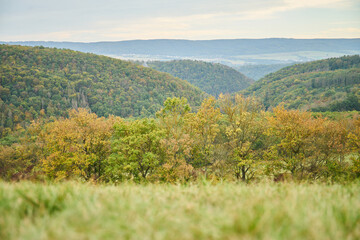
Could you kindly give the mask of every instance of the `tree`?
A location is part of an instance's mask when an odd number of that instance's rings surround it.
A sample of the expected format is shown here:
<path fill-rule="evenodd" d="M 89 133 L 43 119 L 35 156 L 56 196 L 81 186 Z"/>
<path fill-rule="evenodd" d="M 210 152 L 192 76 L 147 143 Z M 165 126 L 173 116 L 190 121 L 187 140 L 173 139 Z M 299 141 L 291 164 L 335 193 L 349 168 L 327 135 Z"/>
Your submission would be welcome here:
<path fill-rule="evenodd" d="M 168 98 L 164 103 L 164 107 L 156 114 L 161 128 L 164 129 L 165 135 L 161 143 L 165 150 L 166 154 L 166 161 L 162 166 L 161 177 L 163 180 L 172 182 L 179 180 L 181 181 L 190 179 L 192 174 L 193 167 L 188 162 L 191 158 L 191 153 L 194 141 L 191 135 L 189 123 L 189 119 L 195 115 L 190 113 L 191 109 L 187 102 L 187 99 L 183 98 L 178 98 Z"/>
<path fill-rule="evenodd" d="M 39 134 L 45 122 L 41 119 L 33 122 L 27 129 L 19 128 L 13 132 L 9 132 L 9 136 L 1 139 L 0 144 L 0 177 L 6 179 L 10 179 L 14 180 L 36 178 L 37 176 L 37 166 L 42 155 L 43 145 L 38 139 Z"/>
<path fill-rule="evenodd" d="M 202 105 L 198 111 L 193 117 L 189 119 L 190 123 L 191 131 L 193 137 L 192 159 L 191 164 L 196 167 L 206 167 L 214 162 L 214 155 L 213 157 L 215 145 L 214 144 L 215 138 L 220 131 L 218 122 L 221 117 L 220 109 L 215 107 L 216 100 L 213 96 L 203 101 Z"/>
<path fill-rule="evenodd" d="M 249 180 L 254 177 L 256 166 L 260 161 L 260 157 L 255 150 L 256 150 L 257 144 L 263 134 L 265 129 L 264 122 L 264 114 L 263 107 L 258 100 L 252 97 L 245 98 L 241 95 L 235 95 L 233 101 L 229 95 L 220 95 L 221 109 L 224 113 L 227 121 L 226 133 L 228 150 L 229 152 L 228 163 L 232 170 L 236 178 L 245 181 Z"/>
<path fill-rule="evenodd" d="M 70 119 L 60 119 L 45 125 L 40 137 L 44 145 L 43 149 L 44 155 L 41 162 L 41 166 L 46 175 L 52 178 L 61 179 L 71 177 L 79 177 L 88 180 L 91 178 L 99 179 L 104 173 L 104 161 L 109 156 L 111 148 L 110 145 L 110 138 L 112 134 L 113 123 L 120 120 L 111 116 L 109 119 L 102 118 L 98 118 L 96 114 L 90 113 L 84 109 L 79 109 L 69 111 Z"/>
<path fill-rule="evenodd" d="M 356 178 L 360 178 L 360 118 L 359 116 L 355 116 L 352 120 L 352 128 L 348 136 L 349 141 L 348 142 L 350 148 L 355 154 L 355 156 L 352 156 L 351 161 L 352 159 L 352 171 Z"/>
<path fill-rule="evenodd" d="M 276 171 L 281 171 L 290 172 L 293 178 L 301 180 L 306 178 L 315 179 L 322 177 L 336 177 L 342 170 L 343 161 L 342 160 L 346 152 L 346 130 L 340 122 L 333 122 L 323 117 L 313 118 L 310 113 L 297 110 L 286 110 L 282 107 L 278 107 L 273 110 L 273 115 L 268 118 L 270 128 L 266 134 L 276 136 L 276 142 L 272 147 L 269 156 L 273 159 L 272 164 Z"/>
<path fill-rule="evenodd" d="M 164 136 L 164 131 L 160 129 L 153 119 L 144 119 L 142 120 L 138 120 L 127 122 L 123 121 L 118 123 L 114 126 L 115 129 L 112 142 L 112 154 L 108 161 L 107 173 L 109 180 L 121 180 L 122 176 L 129 178 L 134 178 L 135 180 L 144 179 L 159 167 L 164 161 L 165 154 L 161 144 L 161 140 Z"/>

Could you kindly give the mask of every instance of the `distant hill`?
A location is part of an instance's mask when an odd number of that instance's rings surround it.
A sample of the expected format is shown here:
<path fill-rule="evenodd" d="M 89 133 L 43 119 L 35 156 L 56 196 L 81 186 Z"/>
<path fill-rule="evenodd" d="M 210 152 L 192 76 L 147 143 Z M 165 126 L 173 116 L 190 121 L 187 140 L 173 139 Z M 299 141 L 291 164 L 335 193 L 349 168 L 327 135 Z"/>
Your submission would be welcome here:
<path fill-rule="evenodd" d="M 283 102 L 286 108 L 295 109 L 299 108 L 306 109 L 310 109 L 314 111 L 332 111 L 355 110 L 360 110 L 360 55 L 346 56 L 338 58 L 333 58 L 289 66 L 282 69 L 274 73 L 269 74 L 241 92 L 243 95 L 254 95 L 260 97 L 263 101 L 266 107 L 274 107 Z"/>
<path fill-rule="evenodd" d="M 148 66 L 159 71 L 169 73 L 174 76 L 186 80 L 192 84 L 198 87 L 207 93 L 212 95 L 217 96 L 221 93 L 231 93 L 239 91 L 249 86 L 254 82 L 253 80 L 240 73 L 234 69 L 227 66 L 221 64 L 205 62 L 201 61 L 185 60 L 175 60 L 171 61 L 166 62 L 160 61 L 147 62 Z"/>
<path fill-rule="evenodd" d="M 161 73 L 155 70 L 137 65 L 130 62 L 92 54 L 87 54 L 70 50 L 48 49 L 50 48 L 0 45 L 0 128 L 12 128 L 19 124 L 29 122 L 41 115 L 48 116 L 65 116 L 69 108 L 86 107 L 100 116 L 106 116 L 110 114 L 125 117 L 149 116 L 158 111 L 167 97 L 186 97 L 192 107 L 200 104 L 206 94 L 199 89 L 185 81 L 165 73 Z"/>
<path fill-rule="evenodd" d="M 185 59 L 199 60 L 229 64 L 273 64 L 295 62 L 301 62 L 353 54 L 360 54 L 360 39 L 297 39 L 275 38 L 270 38 L 266 39 L 236 39 L 214 40 L 172 40 L 166 39 L 144 40 L 119 41 L 115 42 L 94 42 L 90 43 L 72 42 L 8 42 L 11 44 L 63 48 L 92 53 L 134 60 L 164 60 Z"/>
<path fill-rule="evenodd" d="M 255 81 L 260 79 L 266 75 L 270 73 L 275 72 L 285 67 L 296 64 L 295 62 L 293 63 L 271 64 L 263 64 L 243 65 L 236 65 L 232 66 L 232 67 L 248 77 L 254 79 Z"/>
<path fill-rule="evenodd" d="M 143 54 L 158 55 L 181 56 L 214 56 L 212 55 L 224 56 L 278 53 L 304 51 L 324 51 L 328 52 L 350 50 L 360 50 L 360 39 L 297 39 L 275 38 L 270 38 L 266 39 L 236 39 L 214 40 L 173 40 L 169 39 L 147 40 L 136 40 L 112 42 L 94 42 L 90 43 L 72 42 L 44 42 L 39 41 L 17 42 L 13 42 L 13 44 L 30 45 L 41 45 L 50 47 L 67 48 L 100 54 Z"/>

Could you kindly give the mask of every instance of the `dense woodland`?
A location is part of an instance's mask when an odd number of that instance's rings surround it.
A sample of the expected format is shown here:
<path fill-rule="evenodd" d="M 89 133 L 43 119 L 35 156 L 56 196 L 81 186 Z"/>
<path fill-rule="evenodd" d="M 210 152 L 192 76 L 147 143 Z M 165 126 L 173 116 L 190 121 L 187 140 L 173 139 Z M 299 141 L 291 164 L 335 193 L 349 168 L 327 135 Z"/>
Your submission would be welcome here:
<path fill-rule="evenodd" d="M 222 93 L 224 94 L 237 92 L 250 86 L 254 81 L 234 69 L 224 65 L 216 63 L 212 63 L 200 61 L 186 60 L 175 60 L 167 62 L 159 61 L 147 62 L 148 66 L 156 70 L 169 73 L 174 76 L 186 80 L 195 86 L 199 87 L 202 90 L 210 95 L 217 96 Z"/>
<path fill-rule="evenodd" d="M 100 116 L 114 115 L 124 117 L 152 116 L 161 108 L 163 102 L 169 97 L 179 96 L 187 98 L 191 106 L 199 106 L 205 95 L 202 91 L 185 81 L 166 74 L 125 61 L 92 54 L 88 54 L 67 50 L 52 49 L 40 47 L 31 47 L 0 45 L 0 137 L 9 129 L 14 129 L 19 125 L 23 127 L 39 117 L 66 116 L 69 109 L 79 107 L 88 109 Z"/>
<path fill-rule="evenodd" d="M 145 182 L 188 182 L 203 178 L 213 181 L 239 181 L 248 182 L 266 179 L 275 180 L 342 182 L 360 178 L 360 117 L 357 112 L 328 114 L 329 118 L 320 113 L 315 114 L 291 108 L 302 108 L 296 101 L 312 96 L 311 102 L 318 97 L 322 100 L 343 94 L 325 106 L 316 105 L 321 110 L 347 110 L 358 109 L 360 56 L 352 56 L 291 66 L 269 75 L 253 85 L 245 91 L 248 97 L 237 94 L 206 98 L 205 93 L 183 80 L 129 62 L 66 50 L 12 46 L 1 46 L 0 87 L 1 99 L 0 177 L 4 179 L 60 180 L 65 179 L 113 183 L 126 181 Z M 293 101 L 278 106 L 284 96 Z M 298 97 L 292 100 L 287 93 L 288 88 Z"/>
<path fill-rule="evenodd" d="M 317 111 L 339 111 L 360 110 L 360 55 L 346 56 L 339 58 L 334 58 L 289 66 L 282 69 L 274 73 L 269 74 L 256 82 L 244 91 L 240 91 L 245 95 L 254 95 L 262 99 L 262 101 L 266 108 L 274 107 L 283 102 L 286 108 L 293 109 L 301 109 Z"/>
<path fill-rule="evenodd" d="M 218 181 L 224 180 L 249 182 L 264 179 L 279 181 L 289 180 L 298 181 L 318 181 L 343 182 L 360 178 L 360 116 L 355 112 L 351 118 L 331 120 L 320 115 L 313 117 L 311 113 L 298 110 L 287 110 L 282 107 L 274 108 L 272 112 L 265 112 L 261 103 L 254 98 L 245 98 L 240 95 L 234 97 L 221 95 L 218 100 L 211 98 L 205 99 L 197 112 L 192 112 L 186 98 L 168 98 L 155 118 L 145 118 L 133 120 L 111 116 L 107 118 L 101 117 L 84 109 L 70 110 L 69 118 L 47 119 L 39 119 L 26 129 L 19 129 L 1 141 L 0 176 L 5 179 L 27 179 L 42 180 L 81 179 L 85 181 L 110 182 L 114 183 L 123 181 L 148 182 L 187 182 L 202 178 Z"/>

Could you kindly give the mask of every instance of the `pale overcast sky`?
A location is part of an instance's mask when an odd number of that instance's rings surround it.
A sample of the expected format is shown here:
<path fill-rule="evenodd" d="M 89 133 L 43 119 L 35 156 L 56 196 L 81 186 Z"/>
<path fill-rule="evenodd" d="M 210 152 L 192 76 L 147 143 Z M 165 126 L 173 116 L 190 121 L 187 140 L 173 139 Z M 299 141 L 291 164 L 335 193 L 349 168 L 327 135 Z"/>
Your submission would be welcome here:
<path fill-rule="evenodd" d="M 0 0 L 0 41 L 26 41 L 30 40 L 49 41 L 78 41 L 82 42 L 127 40 L 138 39 L 199 39 L 267 38 L 274 37 L 301 38 L 360 38 L 360 0 Z"/>

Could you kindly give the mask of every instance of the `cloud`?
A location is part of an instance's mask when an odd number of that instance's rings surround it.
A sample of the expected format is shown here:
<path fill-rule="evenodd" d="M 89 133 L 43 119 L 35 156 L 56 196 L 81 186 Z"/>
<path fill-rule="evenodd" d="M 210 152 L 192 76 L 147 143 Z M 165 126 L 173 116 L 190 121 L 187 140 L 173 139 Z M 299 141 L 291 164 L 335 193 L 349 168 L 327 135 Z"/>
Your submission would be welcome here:
<path fill-rule="evenodd" d="M 277 14 L 285 12 L 292 11 L 297 9 L 312 8 L 328 8 L 345 7 L 349 7 L 349 1 L 339 0 L 283 0 L 279 5 L 262 9 L 247 11 L 237 13 L 241 16 L 237 19 L 248 20 L 261 20 L 265 19 L 274 18 Z"/>
<path fill-rule="evenodd" d="M 131 4 L 111 0 L 113 5 L 99 3 L 95 0 L 91 0 L 91 3 L 97 2 L 97 5 L 89 4 L 80 9 L 77 4 L 69 13 L 66 9 L 62 11 L 56 9 L 49 13 L 40 8 L 35 11 L 26 11 L 25 6 L 22 13 L 13 18 L 3 17 L 4 21 L 0 26 L 0 40 L 43 40 L 66 41 L 108 41 L 138 39 L 169 38 L 202 39 L 227 38 L 302 37 L 360 37 L 358 29 L 360 19 L 348 13 L 358 10 L 357 0 L 231 0 L 198 0 L 194 1 L 186 0 L 172 2 L 161 0 L 132 0 L 136 2 Z M 305 15 L 308 9 L 317 9 L 311 17 Z M 33 0 L 40 2 L 44 0 Z M 337 14 L 335 19 L 333 13 Z"/>
<path fill-rule="evenodd" d="M 218 38 L 221 36 L 232 36 L 239 34 L 239 30 L 235 29 L 221 27 L 222 23 L 220 26 L 216 26 L 219 16 L 214 14 L 199 14 L 195 15 L 178 17 L 162 17 L 142 19 L 137 21 L 131 21 L 127 23 L 114 21 L 100 22 L 96 24 L 96 32 L 104 39 L 118 40 L 143 39 L 165 38 L 186 39 L 211 39 Z"/>
<path fill-rule="evenodd" d="M 87 38 L 85 37 L 90 37 L 90 38 L 97 34 L 98 33 L 94 30 L 83 30 L 79 31 L 61 31 L 45 33 L 33 34 L 22 34 L 18 35 L 2 36 L 1 39 L 3 41 L 85 41 L 83 40 Z"/>
<path fill-rule="evenodd" d="M 359 38 L 360 36 L 360 28 L 353 28 L 349 27 L 351 28 L 334 28 L 322 31 L 314 35 L 318 38 Z"/>

